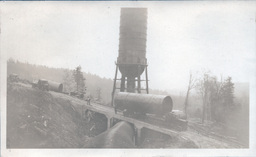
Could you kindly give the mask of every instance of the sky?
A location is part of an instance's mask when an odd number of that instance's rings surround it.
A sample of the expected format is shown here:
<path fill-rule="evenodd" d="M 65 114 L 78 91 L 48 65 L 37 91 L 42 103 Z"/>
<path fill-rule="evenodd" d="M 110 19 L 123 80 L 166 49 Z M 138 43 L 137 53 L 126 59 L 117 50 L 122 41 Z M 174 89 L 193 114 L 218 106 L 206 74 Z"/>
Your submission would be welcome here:
<path fill-rule="evenodd" d="M 45 65 L 50 67 L 74 69 L 76 66 L 81 65 L 83 71 L 99 75 L 99 76 L 113 79 L 115 71 L 115 63 L 118 55 L 120 12 L 120 8 L 125 7 L 148 7 L 147 52 L 149 83 L 150 88 L 172 91 L 184 91 L 188 83 L 189 75 L 190 70 L 195 75 L 204 70 L 210 70 L 214 76 L 231 76 L 234 82 L 249 82 L 255 77 L 256 67 L 256 32 L 255 21 L 256 13 L 256 1 L 247 2 L 243 1 L 214 2 L 196 1 L 172 2 L 56 2 L 1 2 L 1 60 L 6 61 L 9 57 L 34 64 Z"/>

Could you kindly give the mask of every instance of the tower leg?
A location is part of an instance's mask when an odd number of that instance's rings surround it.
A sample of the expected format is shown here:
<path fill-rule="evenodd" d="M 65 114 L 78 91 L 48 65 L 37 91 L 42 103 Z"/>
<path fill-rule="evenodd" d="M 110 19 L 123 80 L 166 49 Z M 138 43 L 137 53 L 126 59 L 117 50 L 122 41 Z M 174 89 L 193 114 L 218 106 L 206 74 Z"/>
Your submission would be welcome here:
<path fill-rule="evenodd" d="M 140 145 L 142 141 L 141 137 L 141 133 L 142 127 L 138 126 L 135 127 L 136 132 L 135 137 L 135 145 L 138 146 Z"/>
<path fill-rule="evenodd" d="M 120 92 L 124 92 L 125 90 L 125 76 L 122 75 L 120 88 Z"/>
<path fill-rule="evenodd" d="M 149 93 L 148 82 L 148 78 L 147 65 L 145 70 L 146 80 L 146 89 L 148 95 Z"/>
<path fill-rule="evenodd" d="M 135 77 L 127 77 L 127 92 L 134 93 L 135 91 Z"/>
<path fill-rule="evenodd" d="M 138 90 L 137 88 L 138 93 L 141 93 L 141 80 L 139 75 L 138 78 L 138 88 L 137 86 Z"/>
<path fill-rule="evenodd" d="M 116 63 L 116 68 L 114 81 L 112 93 L 112 96 L 111 105 L 114 106 L 114 102 L 113 101 L 116 88 L 116 83 L 118 70 L 118 66 Z"/>

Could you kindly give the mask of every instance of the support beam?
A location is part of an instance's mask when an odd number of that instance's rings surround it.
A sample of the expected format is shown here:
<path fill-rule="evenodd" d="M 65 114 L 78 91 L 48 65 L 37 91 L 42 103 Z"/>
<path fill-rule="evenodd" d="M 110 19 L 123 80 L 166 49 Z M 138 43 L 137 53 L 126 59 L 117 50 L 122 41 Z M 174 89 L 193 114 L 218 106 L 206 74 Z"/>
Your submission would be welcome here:
<path fill-rule="evenodd" d="M 125 92 L 135 93 L 135 77 L 131 76 L 128 76 L 127 79 L 127 91 Z"/>
<path fill-rule="evenodd" d="M 120 92 L 124 92 L 126 88 L 125 87 L 125 82 L 126 80 L 124 76 L 123 75 L 121 79 Z"/>
<path fill-rule="evenodd" d="M 107 122 L 108 120 L 107 128 L 110 129 L 113 125 L 113 117 L 111 117 L 107 116 Z"/>
<path fill-rule="evenodd" d="M 123 79 L 122 78 L 120 79 L 115 79 L 119 81 Z M 138 81 L 138 79 L 135 79 L 135 81 Z M 147 81 L 145 80 L 139 80 L 142 81 Z M 127 79 L 124 80 L 127 81 Z M 148 81 L 150 81 L 149 79 Z M 113 80 L 114 80 L 114 79 L 113 78 Z"/>
<path fill-rule="evenodd" d="M 141 126 L 136 126 L 135 124 L 135 145 L 138 146 L 140 145 L 142 141 L 140 140 L 142 140 L 141 137 L 141 131 L 143 127 Z"/>
<path fill-rule="evenodd" d="M 113 86 L 112 95 L 111 105 L 114 106 L 114 105 L 113 101 L 116 87 L 116 83 L 118 70 L 118 66 L 116 63 L 116 66 L 115 77 Z"/>
<path fill-rule="evenodd" d="M 140 74 L 138 77 L 138 83 L 137 87 L 138 85 L 137 92 L 140 93 L 141 93 L 141 85 Z"/>

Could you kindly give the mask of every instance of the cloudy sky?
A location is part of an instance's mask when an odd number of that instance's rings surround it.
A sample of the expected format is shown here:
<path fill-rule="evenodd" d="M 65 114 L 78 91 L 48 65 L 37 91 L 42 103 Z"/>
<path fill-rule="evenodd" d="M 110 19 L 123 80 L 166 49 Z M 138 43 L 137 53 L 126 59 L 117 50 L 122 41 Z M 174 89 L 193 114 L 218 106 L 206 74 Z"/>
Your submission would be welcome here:
<path fill-rule="evenodd" d="M 11 57 L 20 60 L 35 64 L 46 65 L 52 67 L 60 67 L 72 69 L 78 65 L 82 66 L 83 71 L 93 73 L 108 78 L 114 78 L 115 64 L 118 55 L 119 33 L 120 7 L 148 7 L 147 54 L 148 63 L 149 65 L 148 70 L 151 88 L 167 90 L 184 89 L 188 82 L 189 71 L 196 72 L 196 71 L 209 70 L 216 75 L 231 76 L 235 82 L 249 82 L 255 74 L 256 49 L 255 46 L 256 29 L 255 25 L 256 7 L 255 2 L 234 1 L 224 2 L 204 2 L 200 1 L 192 2 L 180 2 L 71 2 L 5 2 L 1 3 L 1 62 Z"/>

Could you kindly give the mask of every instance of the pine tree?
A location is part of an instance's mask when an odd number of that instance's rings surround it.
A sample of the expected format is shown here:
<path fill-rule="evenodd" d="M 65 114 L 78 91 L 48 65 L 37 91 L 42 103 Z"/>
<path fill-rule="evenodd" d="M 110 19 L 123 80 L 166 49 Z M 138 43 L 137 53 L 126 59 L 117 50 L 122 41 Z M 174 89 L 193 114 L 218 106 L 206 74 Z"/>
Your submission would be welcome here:
<path fill-rule="evenodd" d="M 224 106 L 225 111 L 224 109 L 225 113 L 226 112 L 233 107 L 234 107 L 234 83 L 232 83 L 232 78 L 230 77 L 228 77 L 225 81 L 221 92 L 222 96 L 222 103 Z"/>
<path fill-rule="evenodd" d="M 75 83 L 76 84 L 72 75 L 72 71 L 70 70 L 64 70 L 64 75 L 63 79 L 64 89 L 65 92 L 70 92 L 75 90 L 75 85 L 76 87 Z"/>
<path fill-rule="evenodd" d="M 77 66 L 73 72 L 73 76 L 76 83 L 76 90 L 78 93 L 82 93 L 85 94 L 85 79 L 81 70 L 81 66 L 79 64 L 78 68 Z"/>

